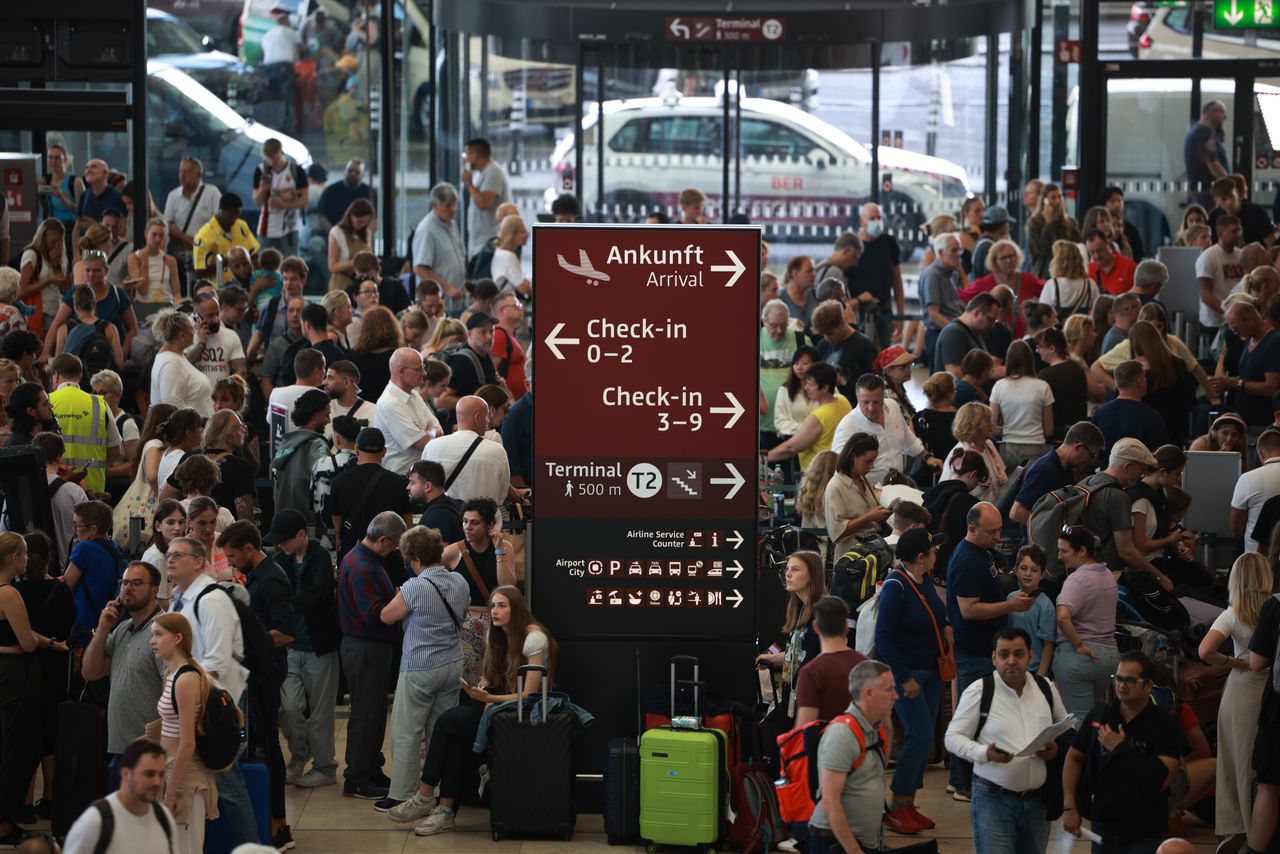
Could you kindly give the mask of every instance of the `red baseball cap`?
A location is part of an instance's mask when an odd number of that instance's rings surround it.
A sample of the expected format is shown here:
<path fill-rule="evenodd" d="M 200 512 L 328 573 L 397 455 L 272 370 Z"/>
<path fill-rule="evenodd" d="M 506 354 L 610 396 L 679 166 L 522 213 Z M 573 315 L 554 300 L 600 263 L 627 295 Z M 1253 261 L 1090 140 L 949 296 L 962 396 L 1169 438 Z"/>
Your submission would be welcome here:
<path fill-rule="evenodd" d="M 874 361 L 874 368 L 879 371 L 889 367 L 910 364 L 918 359 L 899 345 L 894 345 L 882 351 Z"/>

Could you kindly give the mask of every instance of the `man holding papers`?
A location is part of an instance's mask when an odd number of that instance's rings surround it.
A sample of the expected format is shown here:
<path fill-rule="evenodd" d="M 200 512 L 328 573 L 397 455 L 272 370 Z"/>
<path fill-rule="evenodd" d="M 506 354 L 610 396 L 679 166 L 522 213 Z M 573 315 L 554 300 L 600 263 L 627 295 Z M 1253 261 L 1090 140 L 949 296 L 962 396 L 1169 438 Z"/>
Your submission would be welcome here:
<path fill-rule="evenodd" d="M 1071 722 L 1054 685 L 1038 675 L 1027 676 L 1032 653 L 1029 635 L 1020 628 L 1006 627 L 995 633 L 993 659 L 995 671 L 965 688 L 945 736 L 946 750 L 974 764 L 971 813 L 977 854 L 1043 854 L 1047 847 L 1049 825 L 1042 791 L 1047 779 L 1047 764 L 1058 756 L 1053 724 Z"/>

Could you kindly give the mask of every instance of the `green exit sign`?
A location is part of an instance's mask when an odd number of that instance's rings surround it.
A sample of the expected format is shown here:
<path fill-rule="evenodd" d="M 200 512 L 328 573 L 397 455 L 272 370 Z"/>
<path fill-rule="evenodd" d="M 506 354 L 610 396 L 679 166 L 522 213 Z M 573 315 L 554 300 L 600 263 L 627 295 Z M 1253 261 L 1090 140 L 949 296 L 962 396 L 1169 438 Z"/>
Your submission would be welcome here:
<path fill-rule="evenodd" d="M 1275 0 L 1214 0 L 1214 29 L 1223 30 L 1280 27 L 1280 23 L 1276 17 Z"/>

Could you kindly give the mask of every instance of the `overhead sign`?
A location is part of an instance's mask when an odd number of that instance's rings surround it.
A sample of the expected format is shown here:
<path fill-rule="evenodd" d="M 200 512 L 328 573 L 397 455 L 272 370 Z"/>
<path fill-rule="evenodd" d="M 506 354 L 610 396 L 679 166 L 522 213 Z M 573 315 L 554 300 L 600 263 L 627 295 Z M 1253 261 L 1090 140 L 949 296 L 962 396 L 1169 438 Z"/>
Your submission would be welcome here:
<path fill-rule="evenodd" d="M 625 226 L 537 224 L 533 232 L 534 279 L 538 292 L 535 334 L 534 459 L 538 512 L 533 534 L 533 607 L 558 638 L 619 636 L 749 638 L 754 636 L 758 369 L 758 268 L 760 229 L 749 226 Z"/>
<path fill-rule="evenodd" d="M 736 17 L 666 17 L 665 37 L 669 41 L 711 41 L 728 42 L 764 41 L 777 42 L 785 36 L 785 19 L 777 17 L 740 16 Z"/>
<path fill-rule="evenodd" d="M 1270 28 L 1280 26 L 1280 21 L 1277 20 L 1274 0 L 1214 0 L 1214 28 L 1220 30 L 1263 28 Z"/>

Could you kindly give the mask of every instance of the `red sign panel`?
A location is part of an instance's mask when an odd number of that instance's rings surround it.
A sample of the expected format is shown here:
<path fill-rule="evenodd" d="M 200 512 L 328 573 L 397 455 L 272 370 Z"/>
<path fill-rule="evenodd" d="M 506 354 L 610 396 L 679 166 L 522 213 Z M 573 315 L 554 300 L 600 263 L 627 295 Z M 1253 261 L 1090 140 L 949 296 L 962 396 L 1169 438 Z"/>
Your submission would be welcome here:
<path fill-rule="evenodd" d="M 1080 40 L 1066 39 L 1058 39 L 1055 43 L 1055 53 L 1056 61 L 1061 64 L 1079 64 L 1081 60 L 1081 56 L 1082 44 Z"/>
<path fill-rule="evenodd" d="M 666 17 L 665 33 L 667 41 L 708 41 L 731 42 L 758 41 L 779 41 L 785 36 L 785 19 L 778 17 L 755 16 L 719 17 L 682 17 Z"/>
<path fill-rule="evenodd" d="M 534 473 L 539 513 L 533 531 L 533 591 L 538 614 L 558 636 L 657 635 L 747 637 L 754 632 L 754 549 L 758 432 L 758 267 L 760 232 L 756 227 L 535 225 L 533 234 L 534 278 L 538 294 L 535 321 Z"/>

